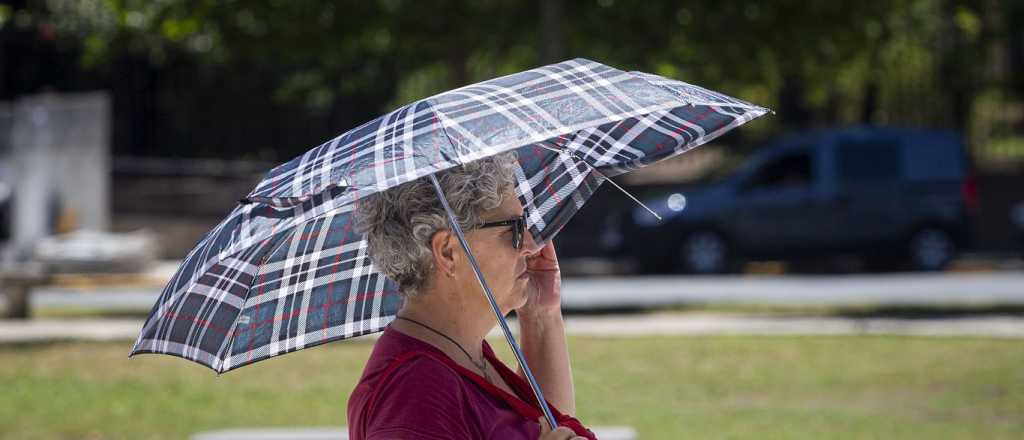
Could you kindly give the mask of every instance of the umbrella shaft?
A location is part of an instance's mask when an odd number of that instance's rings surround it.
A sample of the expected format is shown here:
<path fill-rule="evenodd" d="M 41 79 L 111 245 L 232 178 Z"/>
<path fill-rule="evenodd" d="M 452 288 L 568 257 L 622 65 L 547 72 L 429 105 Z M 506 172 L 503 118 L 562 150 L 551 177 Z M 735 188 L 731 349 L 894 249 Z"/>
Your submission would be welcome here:
<path fill-rule="evenodd" d="M 435 176 L 431 173 L 430 178 L 441 202 L 449 218 L 452 228 L 459 240 L 473 268 L 477 278 L 483 290 L 500 325 L 508 343 L 512 349 L 518 362 L 530 384 L 551 429 L 558 426 L 555 419 L 548 406 L 539 385 L 532 373 L 519 346 L 516 342 L 499 308 L 476 260 L 470 249 L 457 220 L 453 212 L 449 206 L 440 185 Z"/>

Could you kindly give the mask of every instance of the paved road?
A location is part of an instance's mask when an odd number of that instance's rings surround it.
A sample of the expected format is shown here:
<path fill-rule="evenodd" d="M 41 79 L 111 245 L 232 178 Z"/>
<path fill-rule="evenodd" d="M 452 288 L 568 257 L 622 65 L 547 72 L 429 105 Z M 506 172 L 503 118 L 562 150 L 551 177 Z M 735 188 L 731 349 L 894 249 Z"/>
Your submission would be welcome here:
<path fill-rule="evenodd" d="M 563 303 L 567 310 L 592 310 L 703 304 L 819 305 L 834 306 L 868 305 L 899 306 L 1024 305 L 1024 272 L 989 272 L 983 273 L 905 274 L 817 276 L 629 277 L 569 278 L 563 279 Z M 45 288 L 35 291 L 32 298 L 33 307 L 71 307 L 149 310 L 157 298 L 159 287 L 148 288 L 68 289 Z"/>
<path fill-rule="evenodd" d="M 650 335 L 878 335 L 885 334 L 923 336 L 967 336 L 1009 338 L 1024 338 L 1024 317 L 1011 315 L 956 318 L 922 318 L 924 319 L 771 316 L 675 313 L 671 314 L 636 314 L 593 316 L 570 315 L 566 320 L 566 334 L 603 337 L 632 337 Z M 143 321 L 139 319 L 35 319 L 31 320 L 0 320 L 0 344 L 70 340 L 133 341 L 139 334 Z M 501 339 L 500 330 L 496 328 L 490 336 L 495 339 Z M 373 339 L 379 334 L 372 334 L 358 339 Z M 510 323 L 510 328 L 518 329 L 517 325 Z"/>

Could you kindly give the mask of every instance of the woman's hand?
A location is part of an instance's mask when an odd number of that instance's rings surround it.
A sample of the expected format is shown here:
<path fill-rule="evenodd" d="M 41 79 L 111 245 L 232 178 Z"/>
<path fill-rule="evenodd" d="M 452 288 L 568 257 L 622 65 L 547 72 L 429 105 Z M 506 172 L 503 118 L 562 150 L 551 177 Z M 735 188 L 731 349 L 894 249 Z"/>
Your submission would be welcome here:
<path fill-rule="evenodd" d="M 574 431 L 569 428 L 561 426 L 552 431 L 549 426 L 545 418 L 541 417 L 539 421 L 541 428 L 540 436 L 538 440 L 588 440 L 584 437 L 576 436 Z"/>
<path fill-rule="evenodd" d="M 564 321 L 561 311 L 560 284 L 560 273 L 554 245 L 549 241 L 527 259 L 527 270 L 529 278 L 525 287 L 527 298 L 524 305 L 516 310 L 520 331 L 520 338 L 522 351 L 536 379 L 548 401 L 563 413 L 574 416 L 576 409 L 569 354 L 564 331 Z M 569 438 L 556 436 L 550 438 Z"/>
<path fill-rule="evenodd" d="M 550 239 L 545 246 L 536 254 L 527 258 L 527 269 L 529 276 L 527 291 L 528 298 L 526 304 L 517 310 L 517 314 L 526 314 L 541 315 L 559 311 L 561 306 L 560 291 L 560 270 L 553 243 Z"/>

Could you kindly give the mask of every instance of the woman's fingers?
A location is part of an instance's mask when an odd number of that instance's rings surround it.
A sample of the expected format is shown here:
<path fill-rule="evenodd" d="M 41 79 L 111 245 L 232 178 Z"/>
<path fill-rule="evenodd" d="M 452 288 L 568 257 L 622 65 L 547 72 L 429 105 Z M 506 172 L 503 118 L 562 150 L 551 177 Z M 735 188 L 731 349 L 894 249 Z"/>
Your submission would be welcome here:
<path fill-rule="evenodd" d="M 546 433 L 550 432 L 550 426 L 549 428 L 547 421 L 546 423 L 545 417 L 542 416 L 537 419 L 539 424 L 540 424 L 541 431 L 540 433 L 542 437 Z"/>
<path fill-rule="evenodd" d="M 548 258 L 557 261 L 557 255 L 556 257 L 555 247 L 553 243 L 553 239 L 547 242 L 546 246 L 542 249 L 542 253 Z"/>
<path fill-rule="evenodd" d="M 542 434 L 539 440 L 573 440 L 578 438 L 572 430 L 566 427 L 557 427 L 554 431 L 550 431 L 544 434 Z"/>
<path fill-rule="evenodd" d="M 552 240 L 548 240 L 547 242 L 535 256 L 557 263 L 557 258 L 554 245 Z"/>
<path fill-rule="evenodd" d="M 549 241 L 541 250 L 535 254 L 527 257 L 527 267 L 533 270 L 544 271 L 551 271 L 558 270 L 559 266 L 553 243 L 553 241 Z"/>
<path fill-rule="evenodd" d="M 569 428 L 560 426 L 552 431 L 544 417 L 537 418 L 541 426 L 541 430 L 539 440 L 575 440 L 579 439 L 586 440 L 585 438 L 576 436 L 574 431 Z"/>

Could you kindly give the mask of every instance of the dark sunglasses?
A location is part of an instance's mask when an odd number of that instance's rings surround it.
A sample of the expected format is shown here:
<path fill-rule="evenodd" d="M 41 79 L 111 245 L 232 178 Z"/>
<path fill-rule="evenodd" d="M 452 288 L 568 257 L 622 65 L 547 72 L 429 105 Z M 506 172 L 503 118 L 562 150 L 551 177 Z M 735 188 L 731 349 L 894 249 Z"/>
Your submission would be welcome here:
<path fill-rule="evenodd" d="M 516 250 L 521 249 L 525 232 L 525 214 L 521 216 L 509 219 L 481 224 L 478 228 L 500 227 L 511 226 L 513 233 L 513 246 Z"/>

